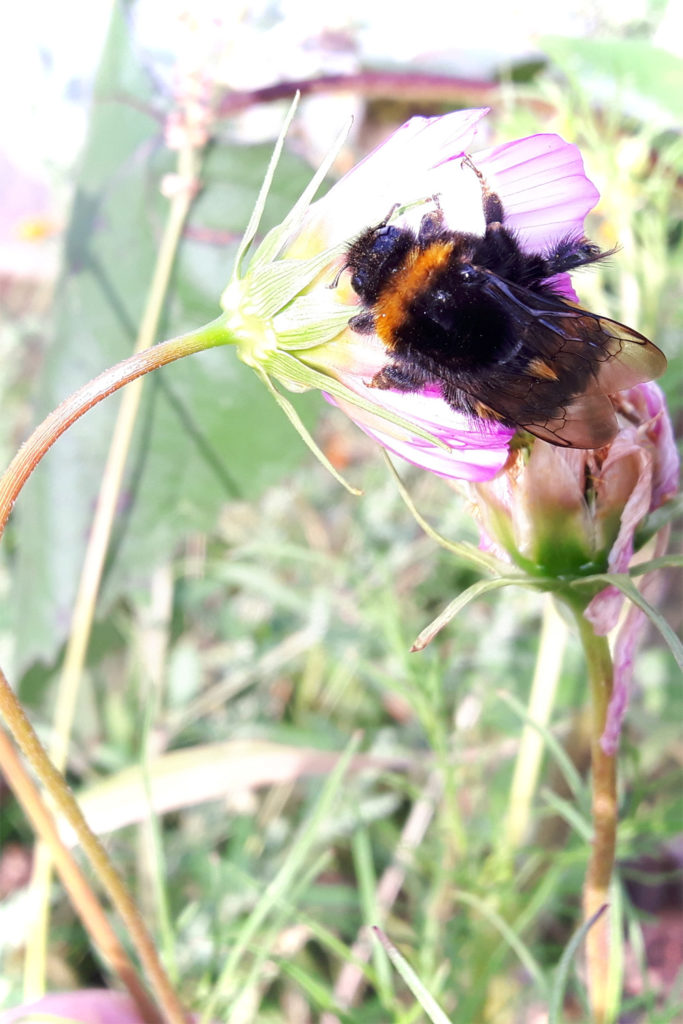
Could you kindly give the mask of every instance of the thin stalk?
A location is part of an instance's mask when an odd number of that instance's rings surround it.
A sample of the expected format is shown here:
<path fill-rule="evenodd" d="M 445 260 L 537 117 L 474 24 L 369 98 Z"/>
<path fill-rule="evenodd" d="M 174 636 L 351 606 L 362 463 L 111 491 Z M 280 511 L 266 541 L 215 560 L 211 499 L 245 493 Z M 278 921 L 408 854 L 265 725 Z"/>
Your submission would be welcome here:
<path fill-rule="evenodd" d="M 584 920 L 588 920 L 607 904 L 615 855 L 618 813 L 616 756 L 605 754 L 600 742 L 606 723 L 607 712 L 613 689 L 613 667 L 607 639 L 596 635 L 580 609 L 575 609 L 575 615 L 588 667 L 592 704 L 592 726 L 591 737 L 593 842 L 583 892 Z M 586 957 L 589 1000 L 594 1024 L 612 1024 L 616 1014 L 613 997 L 614 988 L 611 969 L 611 915 L 608 909 L 592 926 L 586 935 Z"/>
<path fill-rule="evenodd" d="M 225 317 L 221 316 L 214 321 L 197 330 L 159 344 L 129 357 L 105 371 L 78 389 L 47 416 L 18 451 L 0 479 L 0 537 L 3 532 L 15 501 L 28 478 L 49 449 L 64 432 L 83 415 L 106 397 L 145 374 L 186 356 L 217 346 L 229 343 L 231 339 L 225 325 Z"/>
<path fill-rule="evenodd" d="M 540 729 L 528 723 L 524 726 L 514 769 L 501 845 L 503 851 L 511 853 L 520 847 L 528 831 L 533 798 L 536 791 L 545 744 L 542 734 L 549 722 L 560 677 L 568 633 L 566 624 L 557 611 L 552 596 L 546 595 L 536 664 L 529 697 L 528 710 L 529 719 Z"/>
<path fill-rule="evenodd" d="M 100 882 L 120 914 L 130 939 L 140 958 L 152 988 L 169 1024 L 188 1024 L 183 1009 L 170 984 L 159 959 L 154 944 L 133 900 L 99 840 L 90 829 L 77 803 L 62 776 L 52 764 L 17 698 L 13 693 L 4 674 L 0 669 L 0 709 L 17 743 L 33 769 L 46 787 L 57 808 L 74 830 L 82 848 Z M 87 916 L 82 922 L 87 929 L 89 922 Z"/>
<path fill-rule="evenodd" d="M 53 732 L 48 754 L 59 772 L 65 769 L 81 679 L 86 658 L 105 561 L 120 495 L 123 477 L 142 394 L 143 380 L 139 377 L 124 393 L 112 436 L 80 576 L 56 699 Z M 177 173 L 188 186 L 178 191 L 171 201 L 134 350 L 137 354 L 152 345 L 156 338 L 174 263 L 194 196 L 199 161 L 192 147 L 187 145 L 178 152 Z M 51 875 L 50 849 L 39 843 L 37 847 L 31 883 L 35 915 L 28 933 L 24 971 L 25 998 L 42 991 L 44 984 L 50 909 L 49 894 Z"/>
<path fill-rule="evenodd" d="M 5 731 L 0 728 L 0 767 L 19 804 L 42 842 L 49 846 L 53 861 L 73 905 L 82 920 L 88 922 L 88 929 L 105 961 L 127 989 L 139 1010 L 142 1019 L 151 1024 L 164 1024 L 163 1018 L 141 982 L 136 968 L 118 939 L 97 898 L 70 851 L 62 841 L 54 820 L 34 783 L 29 776 L 19 755 Z"/>

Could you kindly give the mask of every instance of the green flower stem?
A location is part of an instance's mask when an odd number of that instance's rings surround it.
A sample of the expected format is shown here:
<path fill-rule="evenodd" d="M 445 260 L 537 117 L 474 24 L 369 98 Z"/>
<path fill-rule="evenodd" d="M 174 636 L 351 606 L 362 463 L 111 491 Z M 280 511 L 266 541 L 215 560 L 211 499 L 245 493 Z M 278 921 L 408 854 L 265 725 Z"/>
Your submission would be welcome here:
<path fill-rule="evenodd" d="M 596 635 L 591 625 L 585 618 L 582 607 L 574 610 L 588 666 L 592 703 L 592 728 L 591 739 L 593 844 L 584 885 L 583 900 L 584 920 L 590 920 L 607 902 L 615 855 L 618 813 L 616 757 L 606 754 L 601 747 L 600 740 L 605 728 L 607 712 L 613 689 L 613 667 L 607 639 Z M 586 955 L 588 990 L 594 1024 L 610 1024 L 615 1018 L 616 1009 L 612 1004 L 612 981 L 610 967 L 611 958 L 610 953 L 611 915 L 608 910 L 593 925 L 586 935 Z"/>
<path fill-rule="evenodd" d="M 0 480 L 0 537 L 3 532 L 12 507 L 25 482 L 47 451 L 72 424 L 98 403 L 125 385 L 149 372 L 183 357 L 214 347 L 235 341 L 225 326 L 225 316 L 221 317 L 198 330 L 151 347 L 133 355 L 105 371 L 72 394 L 48 415 L 19 450 Z"/>

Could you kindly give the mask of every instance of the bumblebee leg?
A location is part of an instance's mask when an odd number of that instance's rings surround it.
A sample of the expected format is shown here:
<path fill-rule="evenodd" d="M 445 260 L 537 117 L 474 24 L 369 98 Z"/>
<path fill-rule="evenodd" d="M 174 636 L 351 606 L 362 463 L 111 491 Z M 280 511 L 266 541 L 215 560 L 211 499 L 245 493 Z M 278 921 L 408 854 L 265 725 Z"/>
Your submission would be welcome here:
<path fill-rule="evenodd" d="M 559 241 L 547 255 L 545 260 L 546 270 L 543 277 L 549 277 L 562 272 L 568 271 L 596 262 L 613 254 L 615 250 L 603 251 L 595 244 L 582 237 L 570 236 Z"/>
<path fill-rule="evenodd" d="M 348 321 L 348 326 L 357 333 L 362 334 L 373 334 L 375 331 L 375 322 L 373 314 L 369 311 L 365 311 L 354 316 Z"/>
<path fill-rule="evenodd" d="M 384 368 L 374 375 L 369 386 L 381 389 L 388 389 L 406 392 L 412 392 L 420 390 L 426 383 L 432 379 L 429 375 L 416 368 L 401 367 L 395 364 L 387 364 Z"/>
<path fill-rule="evenodd" d="M 401 203 L 397 202 L 393 204 L 388 213 L 385 217 L 374 229 L 376 232 L 387 226 L 396 213 L 401 207 Z"/>
<path fill-rule="evenodd" d="M 418 244 L 423 248 L 428 247 L 443 231 L 445 226 L 444 221 L 444 215 L 438 200 L 438 196 L 434 196 L 435 209 L 425 214 L 421 220 L 417 238 Z"/>
<path fill-rule="evenodd" d="M 490 188 L 485 178 L 481 172 L 476 166 L 469 155 L 466 153 L 462 160 L 462 164 L 470 168 L 476 175 L 480 183 L 482 194 L 482 203 L 486 226 L 500 225 L 504 218 L 504 212 L 502 203 L 497 193 Z"/>

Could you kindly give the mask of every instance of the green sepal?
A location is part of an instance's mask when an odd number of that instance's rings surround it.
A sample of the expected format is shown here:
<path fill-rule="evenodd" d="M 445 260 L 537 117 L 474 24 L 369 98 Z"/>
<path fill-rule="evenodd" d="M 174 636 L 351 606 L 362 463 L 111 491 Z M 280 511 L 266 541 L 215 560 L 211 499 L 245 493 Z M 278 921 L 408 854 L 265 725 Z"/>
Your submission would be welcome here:
<path fill-rule="evenodd" d="M 317 444 L 303 423 L 291 402 L 277 390 L 269 376 L 258 366 L 256 372 L 301 438 L 317 459 L 346 490 L 354 496 L 361 496 L 363 492 L 352 485 L 338 472 Z"/>
<path fill-rule="evenodd" d="M 252 269 L 274 261 L 286 246 L 289 241 L 298 231 L 316 193 L 326 177 L 349 133 L 353 121 L 349 120 L 340 132 L 327 155 L 301 196 L 282 223 L 268 233 L 254 254 L 250 265 Z"/>
<path fill-rule="evenodd" d="M 316 277 L 342 255 L 345 249 L 345 243 L 324 251 L 309 259 L 282 259 L 250 270 L 245 280 L 245 297 L 254 313 L 266 319 L 272 318 L 311 283 Z"/>
<path fill-rule="evenodd" d="M 368 400 L 362 398 L 336 379 L 314 369 L 288 353 L 273 350 L 268 353 L 265 359 L 265 367 L 268 372 L 294 390 L 302 390 L 317 389 L 349 403 L 418 437 L 448 452 L 453 451 L 446 442 L 408 420 L 389 411 Z"/>
<path fill-rule="evenodd" d="M 237 251 L 233 268 L 232 281 L 239 279 L 243 259 L 258 230 L 263 212 L 288 131 L 299 103 L 301 93 L 297 92 L 291 104 L 276 143 L 255 205 Z"/>
<path fill-rule="evenodd" d="M 274 317 L 272 324 L 278 339 L 278 347 L 287 350 L 302 350 L 313 348 L 332 340 L 346 328 L 350 319 L 356 311 L 356 307 L 340 305 L 333 293 L 326 289 L 301 295 Z"/>

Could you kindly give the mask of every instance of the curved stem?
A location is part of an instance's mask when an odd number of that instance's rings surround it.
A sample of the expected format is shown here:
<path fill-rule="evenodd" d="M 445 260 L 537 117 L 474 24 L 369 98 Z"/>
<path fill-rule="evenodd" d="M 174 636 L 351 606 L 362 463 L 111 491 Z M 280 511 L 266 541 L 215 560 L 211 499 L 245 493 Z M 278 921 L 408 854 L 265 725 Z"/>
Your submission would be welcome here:
<path fill-rule="evenodd" d="M 580 609 L 574 610 L 588 666 L 592 703 L 592 726 L 591 739 L 593 844 L 584 885 L 583 900 L 584 919 L 588 920 L 608 903 L 609 889 L 615 856 L 618 813 L 616 756 L 605 754 L 600 741 L 604 730 L 613 687 L 613 667 L 607 639 L 596 635 Z M 608 910 L 591 927 L 586 938 L 586 957 L 589 998 L 594 1024 L 610 1024 L 614 1019 L 615 1009 L 612 1003 L 613 984 L 610 953 L 611 915 Z"/>
<path fill-rule="evenodd" d="M 0 537 L 3 532 L 13 505 L 25 482 L 52 445 L 74 422 L 102 400 L 125 385 L 149 372 L 185 356 L 216 346 L 226 344 L 231 340 L 225 325 L 225 317 L 221 316 L 198 330 L 151 347 L 129 357 L 104 372 L 77 390 L 48 415 L 19 450 L 0 479 Z"/>

